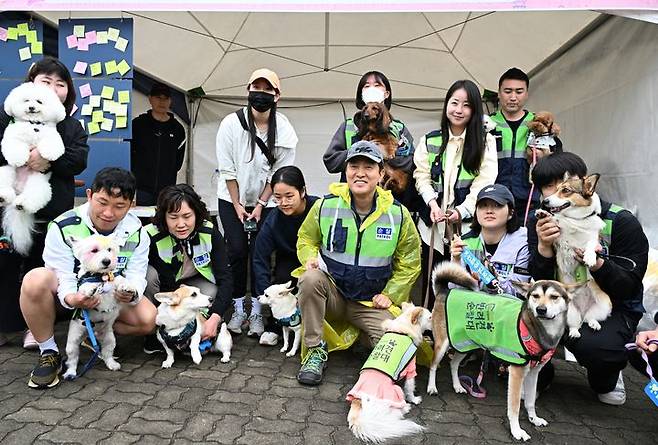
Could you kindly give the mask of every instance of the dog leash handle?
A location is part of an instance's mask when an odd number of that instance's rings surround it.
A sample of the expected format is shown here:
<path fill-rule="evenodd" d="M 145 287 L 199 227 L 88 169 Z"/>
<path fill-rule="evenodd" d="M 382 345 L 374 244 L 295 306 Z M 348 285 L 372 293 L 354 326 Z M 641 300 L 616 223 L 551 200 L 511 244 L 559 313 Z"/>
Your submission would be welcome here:
<path fill-rule="evenodd" d="M 478 275 L 485 285 L 491 285 L 495 288 L 497 293 L 500 294 L 504 293 L 496 278 L 476 256 L 470 249 L 464 248 L 462 252 L 461 257 L 465 264 L 469 266 L 472 271 L 478 274 Z"/>

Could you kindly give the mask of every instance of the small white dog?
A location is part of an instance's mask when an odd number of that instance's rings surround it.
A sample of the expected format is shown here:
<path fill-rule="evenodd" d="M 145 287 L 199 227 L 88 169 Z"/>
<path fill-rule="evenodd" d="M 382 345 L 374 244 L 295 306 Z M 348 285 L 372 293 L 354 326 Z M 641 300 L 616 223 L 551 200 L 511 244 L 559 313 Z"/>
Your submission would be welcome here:
<path fill-rule="evenodd" d="M 49 88 L 43 85 L 27 82 L 13 89 L 7 97 L 4 104 L 5 111 L 15 121 L 7 127 L 0 145 L 2 154 L 9 165 L 0 167 L 0 206 L 4 206 L 3 227 L 4 232 L 11 240 L 14 249 L 22 255 L 28 255 L 32 242 L 32 234 L 34 222 L 33 214 L 45 206 L 50 201 L 52 193 L 49 182 L 50 173 L 45 174 L 32 170 L 27 165 L 31 149 L 37 149 L 42 158 L 52 162 L 64 154 L 65 149 L 62 139 L 56 129 L 56 124 L 66 118 L 65 109 L 56 94 Z"/>
<path fill-rule="evenodd" d="M 161 303 L 158 307 L 158 311 L 155 322 L 159 327 L 156 333 L 158 339 L 163 346 L 167 356 L 162 363 L 162 368 L 170 368 L 174 362 L 174 350 L 183 351 L 189 349 L 194 363 L 199 364 L 202 359 L 202 346 L 201 338 L 206 318 L 202 315 L 201 311 L 208 308 L 211 304 L 211 297 L 204 294 L 196 287 L 183 285 L 172 292 L 161 292 L 154 295 L 155 299 Z M 232 345 L 232 338 L 227 329 L 226 323 L 222 323 L 219 334 L 215 340 L 211 342 L 210 351 L 220 351 L 222 355 L 221 362 L 229 362 Z"/>
<path fill-rule="evenodd" d="M 259 302 L 270 306 L 273 316 L 282 328 L 283 336 L 283 346 L 279 352 L 285 352 L 288 351 L 290 330 L 294 332 L 294 337 L 292 346 L 286 356 L 291 357 L 295 355 L 298 349 L 301 338 L 301 313 L 298 305 L 297 296 L 292 293 L 292 284 L 290 281 L 284 284 L 277 284 L 269 286 L 259 298 Z"/>
<path fill-rule="evenodd" d="M 119 291 L 137 294 L 137 290 L 122 276 L 114 276 L 112 272 L 116 269 L 119 247 L 113 238 L 100 235 L 92 235 L 80 240 L 72 239 L 68 240 L 73 246 L 73 253 L 80 263 L 80 268 L 78 273 L 79 285 L 78 292 L 89 298 L 96 296 L 100 297 L 100 304 L 94 308 L 88 310 L 89 317 L 94 326 L 94 330 L 101 348 L 100 357 L 111 371 L 120 369 L 120 365 L 113 357 L 116 341 L 113 330 L 113 325 L 119 314 L 122 305 L 115 297 L 115 291 Z M 87 332 L 81 311 L 76 311 L 69 325 L 66 349 L 67 357 L 65 379 L 74 379 L 77 374 L 77 367 L 79 359 L 80 344 Z"/>

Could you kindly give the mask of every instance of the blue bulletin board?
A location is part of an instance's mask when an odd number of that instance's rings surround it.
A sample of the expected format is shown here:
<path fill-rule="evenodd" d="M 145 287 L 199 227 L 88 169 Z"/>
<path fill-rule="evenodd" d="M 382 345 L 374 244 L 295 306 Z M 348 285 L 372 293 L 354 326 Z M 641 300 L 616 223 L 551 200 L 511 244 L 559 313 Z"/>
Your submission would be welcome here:
<path fill-rule="evenodd" d="M 76 196 L 84 196 L 86 188 L 90 187 L 97 172 L 101 169 L 108 166 L 112 166 L 130 169 L 130 144 L 127 142 L 123 142 L 99 140 L 90 139 L 88 142 L 90 147 L 87 165 L 87 167 L 76 179 L 84 180 L 85 186 L 76 188 Z"/>
<path fill-rule="evenodd" d="M 32 63 L 43 58 L 43 22 L 32 20 L 0 20 L 0 78 L 7 79 L 15 79 L 14 87 L 25 78 Z"/>
<path fill-rule="evenodd" d="M 100 138 L 123 139 L 131 139 L 131 126 L 132 112 L 131 108 L 132 94 L 132 82 L 129 78 L 125 80 L 100 78 L 98 79 L 74 79 L 74 84 L 76 91 L 76 106 L 72 115 L 76 119 L 80 120 L 90 139 Z M 99 124 L 94 127 L 93 122 Z M 98 115 L 101 119 L 96 118 Z"/>

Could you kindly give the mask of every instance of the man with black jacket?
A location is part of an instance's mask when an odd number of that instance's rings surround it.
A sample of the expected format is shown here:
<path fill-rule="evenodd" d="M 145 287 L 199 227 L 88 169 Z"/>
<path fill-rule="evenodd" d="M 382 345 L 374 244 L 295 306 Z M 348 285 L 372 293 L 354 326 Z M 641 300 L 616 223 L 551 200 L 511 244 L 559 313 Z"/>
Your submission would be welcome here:
<path fill-rule="evenodd" d="M 611 316 L 601 323 L 601 330 L 595 331 L 585 324 L 580 328 L 581 338 L 567 338 L 565 345 L 575 356 L 579 363 L 586 368 L 590 387 L 596 392 L 601 402 L 618 406 L 625 402 L 625 391 L 621 371 L 627 365 L 628 357 L 624 344 L 633 341 L 635 330 L 644 310 L 642 303 L 643 290 L 642 281 L 648 262 L 648 241 L 639 222 L 632 213 L 608 202 L 602 201 L 601 217 L 611 229 L 602 231 L 599 250 L 611 257 L 599 256 L 595 265 L 589 269 L 592 277 L 601 289 L 609 295 L 613 306 Z M 537 220 L 533 217 L 528 226 L 528 241 L 531 254 L 530 271 L 534 279 L 555 279 L 557 268 L 553 243 L 560 235 L 560 228 L 550 216 Z M 537 164 L 532 173 L 532 179 L 544 198 L 553 194 L 566 172 L 585 178 L 588 167 L 580 157 L 572 153 L 565 152 L 554 154 L 543 159 Z"/>
<path fill-rule="evenodd" d="M 131 169 L 137 180 L 137 204 L 150 206 L 155 205 L 160 191 L 167 186 L 176 184 L 176 175 L 182 166 L 184 158 L 186 137 L 184 128 L 175 118 L 170 111 L 171 101 L 171 90 L 167 85 L 160 83 L 155 83 L 152 88 L 148 97 L 152 109 L 134 119 L 132 125 L 131 156 Z"/>

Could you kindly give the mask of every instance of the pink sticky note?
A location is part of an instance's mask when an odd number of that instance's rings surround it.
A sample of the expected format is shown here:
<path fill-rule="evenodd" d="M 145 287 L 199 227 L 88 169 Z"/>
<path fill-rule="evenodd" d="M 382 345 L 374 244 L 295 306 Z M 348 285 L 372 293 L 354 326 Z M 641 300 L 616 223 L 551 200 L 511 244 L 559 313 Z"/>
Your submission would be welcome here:
<path fill-rule="evenodd" d="M 92 92 L 91 87 L 89 83 L 82 85 L 79 88 L 80 94 L 83 99 L 92 95 Z"/>
<path fill-rule="evenodd" d="M 77 47 L 78 43 L 77 38 L 75 35 L 72 34 L 66 37 L 67 46 L 69 49 Z"/>
<path fill-rule="evenodd" d="M 89 45 L 94 44 L 98 41 L 97 40 L 96 31 L 89 31 L 85 33 L 85 38 L 87 42 Z"/>
<path fill-rule="evenodd" d="M 87 38 L 82 38 L 84 39 L 79 39 L 77 42 L 77 47 L 78 51 L 88 51 L 89 43 L 86 39 Z"/>
<path fill-rule="evenodd" d="M 7 41 L 7 36 L 8 32 L 6 28 L 0 27 L 0 40 L 5 41 Z"/>
<path fill-rule="evenodd" d="M 82 74 L 84 75 L 86 71 L 88 64 L 85 62 L 77 61 L 74 67 L 73 71 L 76 73 Z"/>
<path fill-rule="evenodd" d="M 72 117 L 76 112 L 78 110 L 78 106 L 75 104 L 74 103 L 71 111 L 70 114 Z"/>

